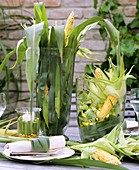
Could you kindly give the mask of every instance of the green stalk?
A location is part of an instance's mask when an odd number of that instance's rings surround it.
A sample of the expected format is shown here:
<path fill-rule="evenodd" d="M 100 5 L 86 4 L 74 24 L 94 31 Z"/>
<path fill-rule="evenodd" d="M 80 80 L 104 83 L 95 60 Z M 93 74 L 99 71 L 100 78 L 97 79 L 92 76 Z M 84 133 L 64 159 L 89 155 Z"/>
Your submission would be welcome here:
<path fill-rule="evenodd" d="M 32 133 L 38 135 L 39 131 L 39 118 L 35 118 L 32 125 Z"/>
<path fill-rule="evenodd" d="M 26 126 L 25 121 L 22 121 L 22 134 L 26 134 Z"/>
<path fill-rule="evenodd" d="M 32 131 L 32 121 L 27 121 L 26 124 L 26 129 L 27 129 L 26 133 L 27 135 L 31 135 Z"/>
<path fill-rule="evenodd" d="M 21 115 L 18 119 L 17 126 L 18 133 L 21 134 L 23 133 L 22 129 L 22 125 L 23 119 L 22 121 L 22 117 Z"/>

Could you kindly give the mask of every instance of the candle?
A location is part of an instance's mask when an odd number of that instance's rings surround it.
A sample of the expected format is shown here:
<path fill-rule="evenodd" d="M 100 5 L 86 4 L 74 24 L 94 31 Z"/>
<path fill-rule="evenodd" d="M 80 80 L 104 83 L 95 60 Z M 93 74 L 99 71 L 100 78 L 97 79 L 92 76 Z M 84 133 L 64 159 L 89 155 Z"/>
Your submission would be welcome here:
<path fill-rule="evenodd" d="M 34 121 L 34 120 L 35 115 L 33 111 L 32 114 L 32 120 L 31 118 L 31 114 L 28 112 L 26 112 L 22 117 L 23 121 L 27 122 L 28 121 Z"/>

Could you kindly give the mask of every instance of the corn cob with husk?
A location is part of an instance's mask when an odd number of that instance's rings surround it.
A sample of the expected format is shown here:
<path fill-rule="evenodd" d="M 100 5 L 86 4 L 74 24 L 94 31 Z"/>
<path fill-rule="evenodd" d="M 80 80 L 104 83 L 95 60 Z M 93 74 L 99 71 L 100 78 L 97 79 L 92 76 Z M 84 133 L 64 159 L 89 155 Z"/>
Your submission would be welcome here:
<path fill-rule="evenodd" d="M 94 72 L 94 76 L 97 78 L 104 79 L 104 80 L 108 80 L 108 78 L 104 73 L 99 67 L 96 67 Z"/>
<path fill-rule="evenodd" d="M 96 78 L 102 78 L 103 74 L 102 70 L 98 67 L 97 66 L 94 72 Z"/>
<path fill-rule="evenodd" d="M 106 151 L 105 151 L 101 149 L 98 149 L 92 153 L 92 157 L 97 160 L 101 160 L 100 161 L 108 163 L 117 165 L 121 165 L 121 163 L 119 159 L 115 156 Z"/>
<path fill-rule="evenodd" d="M 125 73 L 123 60 L 121 58 L 121 62 L 120 73 L 119 72 L 118 66 L 114 65 L 112 62 L 111 58 L 109 58 L 109 69 L 104 71 L 103 71 L 98 67 L 94 68 L 96 69 L 91 71 L 94 75 L 95 76 L 91 76 L 87 74 L 85 74 L 84 79 L 86 84 L 87 84 L 79 94 L 78 99 L 79 97 L 78 112 L 78 123 L 80 128 L 80 132 L 81 140 L 84 142 L 95 140 L 103 136 L 109 132 L 119 123 L 124 120 L 124 114 L 122 108 L 123 100 L 126 94 L 126 82 L 127 78 L 133 78 L 133 77 L 130 73 L 131 69 L 126 75 Z"/>
<path fill-rule="evenodd" d="M 74 12 L 72 11 L 69 16 L 67 20 L 64 32 L 65 34 L 65 45 L 66 47 L 68 43 L 68 39 L 71 33 L 73 28 L 74 18 Z"/>
<path fill-rule="evenodd" d="M 98 115 L 98 119 L 101 120 L 105 119 L 105 118 L 109 113 L 113 107 L 117 102 L 117 98 L 115 96 L 109 95 L 108 96 L 102 107 L 102 108 L 99 114 Z M 101 79 L 104 77 L 103 74 L 102 70 L 101 69 L 97 67 L 95 70 L 95 77 Z"/>

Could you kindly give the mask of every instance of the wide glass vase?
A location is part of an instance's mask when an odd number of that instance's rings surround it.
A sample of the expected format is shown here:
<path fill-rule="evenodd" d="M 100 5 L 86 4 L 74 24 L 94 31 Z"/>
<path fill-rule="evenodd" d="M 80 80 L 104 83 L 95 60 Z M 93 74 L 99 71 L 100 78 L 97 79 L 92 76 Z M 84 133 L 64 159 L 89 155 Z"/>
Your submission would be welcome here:
<path fill-rule="evenodd" d="M 75 58 L 75 54 L 74 49 L 70 49 L 66 48 L 61 52 L 59 52 L 59 49 L 55 48 L 41 48 L 40 55 L 40 59 L 38 68 L 37 83 L 37 91 L 36 89 L 37 95 L 37 107 L 40 107 L 42 110 L 40 115 L 41 127 L 42 133 L 45 135 L 59 135 L 64 133 L 64 131 L 68 125 L 70 116 L 71 100 L 72 92 L 73 78 L 74 68 Z"/>
<path fill-rule="evenodd" d="M 94 99 L 94 93 L 92 94 L 90 90 L 89 92 L 88 85 L 85 81 L 79 79 L 78 81 L 77 79 L 77 92 L 76 90 L 77 96 L 77 117 L 79 128 L 80 137 L 82 142 L 90 142 L 98 139 L 104 136 L 110 132 L 117 124 L 124 121 L 124 112 L 125 98 L 122 99 L 116 103 L 108 114 L 103 120 L 99 120 L 98 116 L 101 110 L 104 103 L 100 100 L 99 101 L 99 97 Z"/>

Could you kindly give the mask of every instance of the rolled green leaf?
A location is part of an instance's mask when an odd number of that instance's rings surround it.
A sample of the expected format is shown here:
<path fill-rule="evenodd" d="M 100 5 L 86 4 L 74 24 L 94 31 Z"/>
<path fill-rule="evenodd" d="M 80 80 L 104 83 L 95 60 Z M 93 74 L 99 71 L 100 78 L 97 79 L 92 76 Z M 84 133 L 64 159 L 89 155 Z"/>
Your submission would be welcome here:
<path fill-rule="evenodd" d="M 18 119 L 17 125 L 18 133 L 21 134 L 23 133 L 22 128 L 22 117 L 21 115 Z"/>
<path fill-rule="evenodd" d="M 22 121 L 22 134 L 26 134 L 26 125 L 25 121 Z"/>
<path fill-rule="evenodd" d="M 39 118 L 35 118 L 32 124 L 32 134 L 34 134 L 38 135 L 39 133 Z"/>
<path fill-rule="evenodd" d="M 50 145 L 49 138 L 46 136 L 41 136 L 31 141 L 32 149 L 32 151 L 37 152 L 37 151 L 40 152 L 48 152 L 50 147 Z"/>
<path fill-rule="evenodd" d="M 26 124 L 26 133 L 27 135 L 31 135 L 32 131 L 32 122 L 31 121 L 27 121 Z"/>

